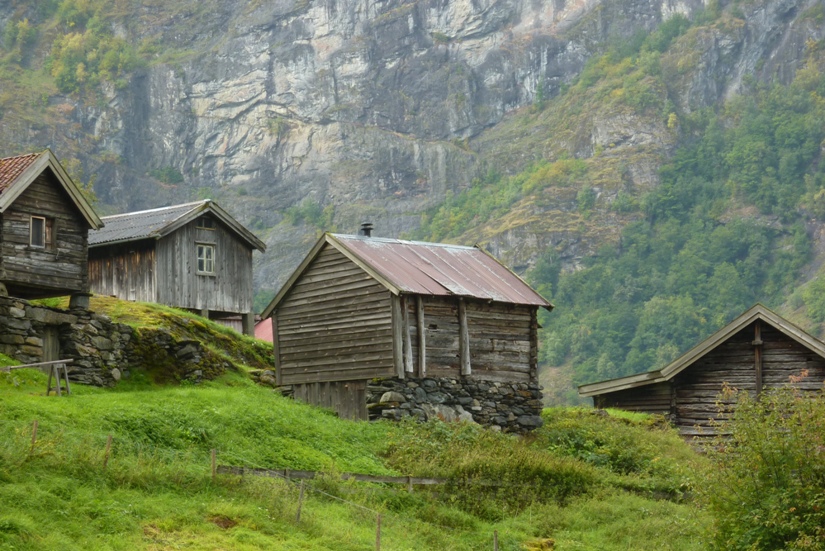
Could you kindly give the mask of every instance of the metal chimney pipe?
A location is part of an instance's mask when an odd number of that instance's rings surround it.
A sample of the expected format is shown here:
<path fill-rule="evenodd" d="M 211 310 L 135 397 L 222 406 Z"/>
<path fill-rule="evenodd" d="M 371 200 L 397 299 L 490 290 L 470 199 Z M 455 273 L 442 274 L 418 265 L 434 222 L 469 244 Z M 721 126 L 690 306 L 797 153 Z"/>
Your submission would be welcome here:
<path fill-rule="evenodd" d="M 362 223 L 359 231 L 359 235 L 367 237 L 371 237 L 371 235 L 373 228 L 373 224 L 369 222 L 364 222 L 366 223 Z"/>

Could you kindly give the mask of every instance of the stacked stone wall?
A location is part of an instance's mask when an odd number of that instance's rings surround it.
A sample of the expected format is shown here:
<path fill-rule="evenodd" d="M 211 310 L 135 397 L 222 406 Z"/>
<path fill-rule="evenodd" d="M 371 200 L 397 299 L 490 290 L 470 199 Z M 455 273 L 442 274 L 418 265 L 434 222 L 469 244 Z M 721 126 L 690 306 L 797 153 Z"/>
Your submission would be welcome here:
<path fill-rule="evenodd" d="M 496 430 L 523 433 L 541 426 L 542 395 L 539 383 L 494 382 L 462 377 L 462 378 L 387 379 L 371 381 L 367 389 L 367 405 L 371 420 L 381 418 L 399 420 L 408 417 L 424 420 L 439 418 L 448 421 L 472 421 Z"/>
<path fill-rule="evenodd" d="M 227 362 L 210 351 L 197 341 L 178 338 L 162 328 L 137 330 L 125 324 L 113 322 L 108 316 L 80 307 L 64 310 L 38 305 L 13 297 L 0 296 L 0 352 L 22 363 L 38 363 L 46 360 L 49 335 L 57 335 L 57 359 L 74 361 L 67 367 L 70 379 L 81 383 L 99 386 L 112 386 L 123 377 L 129 377 L 131 369 L 138 367 L 162 371 L 165 378 L 178 381 L 187 380 L 194 382 L 215 377 L 230 367 Z"/>

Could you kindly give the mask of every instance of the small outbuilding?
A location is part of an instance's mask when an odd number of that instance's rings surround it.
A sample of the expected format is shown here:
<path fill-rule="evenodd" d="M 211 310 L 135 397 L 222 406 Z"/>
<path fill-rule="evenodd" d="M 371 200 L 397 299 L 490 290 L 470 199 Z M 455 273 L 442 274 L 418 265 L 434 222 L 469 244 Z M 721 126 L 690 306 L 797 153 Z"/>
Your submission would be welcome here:
<path fill-rule="evenodd" d="M 712 419 L 720 418 L 719 399 L 724 385 L 756 394 L 766 389 L 792 386 L 803 391 L 820 391 L 825 380 L 825 343 L 758 303 L 708 338 L 662 369 L 636 375 L 579 386 L 579 395 L 593 398 L 595 406 L 666 415 L 674 422 L 683 436 L 711 436 L 715 434 Z"/>
<path fill-rule="evenodd" d="M 243 316 L 243 329 L 246 334 L 252 334 L 254 326 L 252 264 L 253 250 L 265 251 L 265 244 L 212 200 L 205 200 L 185 204 L 104 217 L 105 228 L 89 234 L 89 275 L 91 291 L 133 301 L 153 302 L 189 310 L 215 320 Z"/>
<path fill-rule="evenodd" d="M 88 292 L 88 232 L 102 227 L 101 220 L 51 151 L 47 149 L 42 152 L 0 159 L 0 276 L 0 284 L 9 295 L 25 299 L 72 295 L 77 298 Z"/>
<path fill-rule="evenodd" d="M 291 385 L 296 399 L 336 410 L 343 417 L 360 419 L 404 416 L 462 418 L 512 431 L 523 431 L 539 425 L 542 402 L 537 376 L 537 308 L 553 309 L 551 304 L 482 248 L 371 237 L 368 226 L 361 235 L 324 234 L 262 314 L 262 318 L 271 318 L 278 385 Z"/>

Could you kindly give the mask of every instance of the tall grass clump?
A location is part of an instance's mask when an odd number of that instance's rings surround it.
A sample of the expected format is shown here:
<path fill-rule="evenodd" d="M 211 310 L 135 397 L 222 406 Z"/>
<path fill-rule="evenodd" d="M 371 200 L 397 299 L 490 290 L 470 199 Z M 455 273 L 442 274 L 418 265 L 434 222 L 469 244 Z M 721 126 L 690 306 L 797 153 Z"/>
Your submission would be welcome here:
<path fill-rule="evenodd" d="M 549 408 L 543 412 L 544 425 L 537 432 L 535 445 L 556 454 L 573 458 L 607 471 L 614 485 L 636 491 L 643 491 L 678 499 L 694 487 L 693 477 L 703 462 L 695 453 L 661 417 L 616 411 L 609 412 L 584 408 Z"/>
<path fill-rule="evenodd" d="M 583 493 L 598 483 L 596 470 L 578 461 L 545 453 L 530 446 L 526 439 L 482 429 L 478 425 L 434 421 L 423 425 L 406 424 L 393 431 L 387 453 L 390 465 L 400 472 L 418 472 L 425 476 L 443 477 L 450 479 L 449 492 L 459 506 L 482 518 L 495 520 L 517 513 L 533 503 L 552 501 L 561 503 L 575 495 Z"/>

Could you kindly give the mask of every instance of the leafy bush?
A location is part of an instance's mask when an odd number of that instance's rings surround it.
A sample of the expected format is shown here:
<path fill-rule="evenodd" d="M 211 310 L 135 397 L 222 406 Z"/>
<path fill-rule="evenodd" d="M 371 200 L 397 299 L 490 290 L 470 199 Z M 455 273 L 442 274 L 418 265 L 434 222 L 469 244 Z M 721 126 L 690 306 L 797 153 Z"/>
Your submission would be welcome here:
<path fill-rule="evenodd" d="M 717 439 L 708 456 L 717 463 L 717 468 L 711 469 L 702 489 L 702 495 L 715 518 L 714 540 L 717 549 L 754 551 L 779 549 L 800 550 L 825 550 L 825 431 L 825 395 L 821 392 L 812 395 L 788 388 L 765 392 L 758 399 L 745 392 L 735 393 L 728 388 L 726 398 L 736 398 L 736 404 L 729 422 L 720 422 L 719 431 L 730 436 Z"/>

